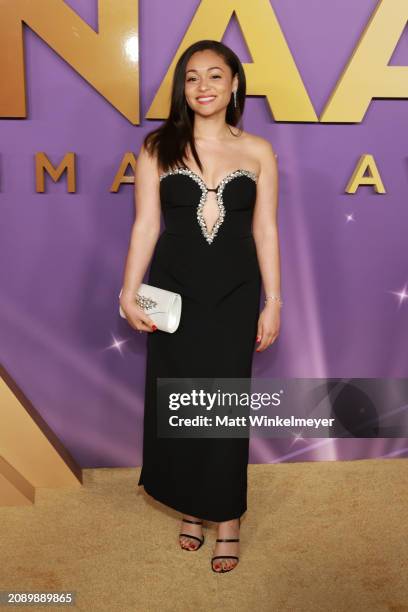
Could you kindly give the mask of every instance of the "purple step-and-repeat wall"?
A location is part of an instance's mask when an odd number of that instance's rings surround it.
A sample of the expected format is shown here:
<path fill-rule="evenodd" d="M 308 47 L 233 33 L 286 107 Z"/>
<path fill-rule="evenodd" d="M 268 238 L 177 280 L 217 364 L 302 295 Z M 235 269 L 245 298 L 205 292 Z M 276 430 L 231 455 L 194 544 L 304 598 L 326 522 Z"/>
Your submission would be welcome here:
<path fill-rule="evenodd" d="M 215 38 L 232 47 L 243 63 L 248 77 L 244 129 L 269 139 L 277 153 L 280 173 L 279 214 L 283 308 L 280 336 L 267 351 L 254 355 L 254 377 L 311 378 L 403 378 L 407 377 L 408 315 L 408 176 L 406 131 L 408 104 L 408 36 L 405 27 L 408 11 L 400 0 L 268 0 L 246 2 L 181 0 L 115 1 L 77 0 L 33 2 L 29 10 L 17 1 L 0 7 L 3 25 L 0 135 L 0 271 L 1 363 L 81 466 L 135 466 L 141 464 L 146 335 L 138 334 L 119 317 L 117 302 L 134 214 L 133 183 L 124 181 L 115 188 L 118 173 L 133 174 L 132 164 L 122 165 L 137 154 L 144 135 L 164 118 L 154 114 L 158 93 L 175 57 L 188 44 L 199 38 Z M 252 439 L 250 463 L 408 456 L 407 439 L 395 438 Z M 71 193 L 66 172 L 56 182 L 46 173 L 44 192 L 39 189 L 37 166 L 44 153 L 56 169 L 69 152 L 76 183 Z M 125 82 L 114 68 L 118 43 L 135 73 Z M 23 112 L 15 77 L 9 86 L 5 74 L 22 66 L 26 106 Z M 134 19 L 121 33 L 108 25 L 124 22 L 108 12 L 117 10 Z M 29 13 L 22 22 L 15 18 L 19 4 Z M 53 37 L 53 19 L 66 33 Z M 92 63 L 100 63 L 97 76 L 92 71 Z M 103 42 L 98 59 L 98 35 Z M 43 11 L 50 11 L 48 24 Z"/>

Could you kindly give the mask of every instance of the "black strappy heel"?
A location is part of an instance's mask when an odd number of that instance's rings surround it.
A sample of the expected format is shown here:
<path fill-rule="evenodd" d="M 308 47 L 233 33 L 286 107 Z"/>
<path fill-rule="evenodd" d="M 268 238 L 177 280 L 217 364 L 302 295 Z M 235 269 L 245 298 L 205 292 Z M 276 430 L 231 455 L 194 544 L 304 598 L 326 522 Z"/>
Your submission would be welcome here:
<path fill-rule="evenodd" d="M 201 547 L 204 542 L 205 538 L 203 534 L 202 539 L 196 536 L 190 534 L 184 533 L 179 533 L 179 538 L 182 536 L 198 540 L 200 543 L 197 548 L 190 549 L 190 548 L 183 547 L 180 542 L 180 546 L 183 550 L 192 551 L 196 551 Z M 182 521 L 185 522 L 189 523 L 202 525 L 204 523 L 201 521 L 195 521 L 188 519 L 183 518 Z"/>
<path fill-rule="evenodd" d="M 211 566 L 212 570 L 216 573 L 225 573 L 231 571 L 237 566 L 239 561 L 239 557 L 238 556 L 230 555 L 220 555 L 212 557 L 211 562 Z M 234 566 L 229 569 L 227 569 L 215 570 L 213 564 L 214 560 L 219 559 L 228 559 L 228 558 L 237 560 L 237 562 Z M 238 542 L 241 540 L 238 538 L 236 539 L 216 539 L 216 542 Z M 239 527 L 240 525 L 240 518 L 239 520 Z"/>

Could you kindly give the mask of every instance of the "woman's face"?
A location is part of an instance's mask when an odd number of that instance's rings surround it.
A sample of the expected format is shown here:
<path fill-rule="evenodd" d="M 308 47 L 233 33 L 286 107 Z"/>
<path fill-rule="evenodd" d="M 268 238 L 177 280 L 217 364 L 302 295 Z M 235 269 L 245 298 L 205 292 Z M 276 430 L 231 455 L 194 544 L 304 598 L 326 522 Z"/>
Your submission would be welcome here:
<path fill-rule="evenodd" d="M 185 81 L 185 95 L 188 104 L 193 111 L 206 116 L 225 110 L 231 99 L 232 91 L 237 89 L 238 81 L 236 74 L 232 79 L 231 69 L 225 62 L 223 57 L 210 50 L 204 50 L 195 53 L 191 56 L 186 66 Z"/>

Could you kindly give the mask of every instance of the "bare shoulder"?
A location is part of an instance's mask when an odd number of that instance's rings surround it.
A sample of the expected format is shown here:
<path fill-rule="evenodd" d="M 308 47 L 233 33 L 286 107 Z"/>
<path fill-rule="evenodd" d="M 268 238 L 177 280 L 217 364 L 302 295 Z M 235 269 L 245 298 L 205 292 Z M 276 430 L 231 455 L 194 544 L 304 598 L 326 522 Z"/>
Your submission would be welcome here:
<path fill-rule="evenodd" d="M 265 167 L 276 166 L 277 160 L 275 151 L 271 142 L 265 138 L 249 132 L 242 131 L 240 138 L 242 138 L 242 143 L 245 147 L 247 152 L 257 163 L 260 172 Z"/>
<path fill-rule="evenodd" d="M 157 178 L 158 180 L 160 170 L 156 154 L 149 151 L 142 142 L 137 158 L 137 172 L 141 178 L 141 176 L 147 176 L 151 179 Z"/>
<path fill-rule="evenodd" d="M 248 145 L 251 149 L 254 154 L 258 157 L 259 161 L 266 157 L 275 157 L 275 152 L 273 146 L 271 142 L 265 138 L 258 135 L 247 132 L 243 132 L 243 137 L 245 134 L 245 139 Z"/>
<path fill-rule="evenodd" d="M 153 166 L 157 165 L 157 157 L 155 153 L 149 151 L 148 149 L 142 141 L 138 155 L 138 160 L 142 160 L 144 164 L 149 164 Z"/>

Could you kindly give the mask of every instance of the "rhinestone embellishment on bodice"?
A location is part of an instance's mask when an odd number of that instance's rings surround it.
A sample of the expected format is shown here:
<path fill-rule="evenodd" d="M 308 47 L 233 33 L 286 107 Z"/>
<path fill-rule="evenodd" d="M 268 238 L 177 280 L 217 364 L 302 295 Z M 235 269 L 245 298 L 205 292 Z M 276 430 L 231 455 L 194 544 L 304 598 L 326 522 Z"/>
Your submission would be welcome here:
<path fill-rule="evenodd" d="M 159 177 L 160 181 L 167 176 L 177 174 L 185 174 L 195 181 L 199 186 L 201 190 L 201 196 L 198 204 L 196 213 L 198 222 L 201 228 L 202 233 L 208 244 L 212 243 L 218 231 L 224 220 L 225 214 L 225 207 L 223 201 L 223 191 L 227 183 L 238 176 L 246 176 L 251 179 L 256 183 L 257 181 L 257 175 L 252 171 L 244 169 L 238 169 L 230 173 L 222 179 L 216 189 L 209 189 L 200 176 L 190 169 L 182 167 L 164 172 Z M 215 191 L 219 212 L 217 219 L 211 231 L 208 231 L 203 214 L 203 208 L 207 198 L 208 191 Z"/>

